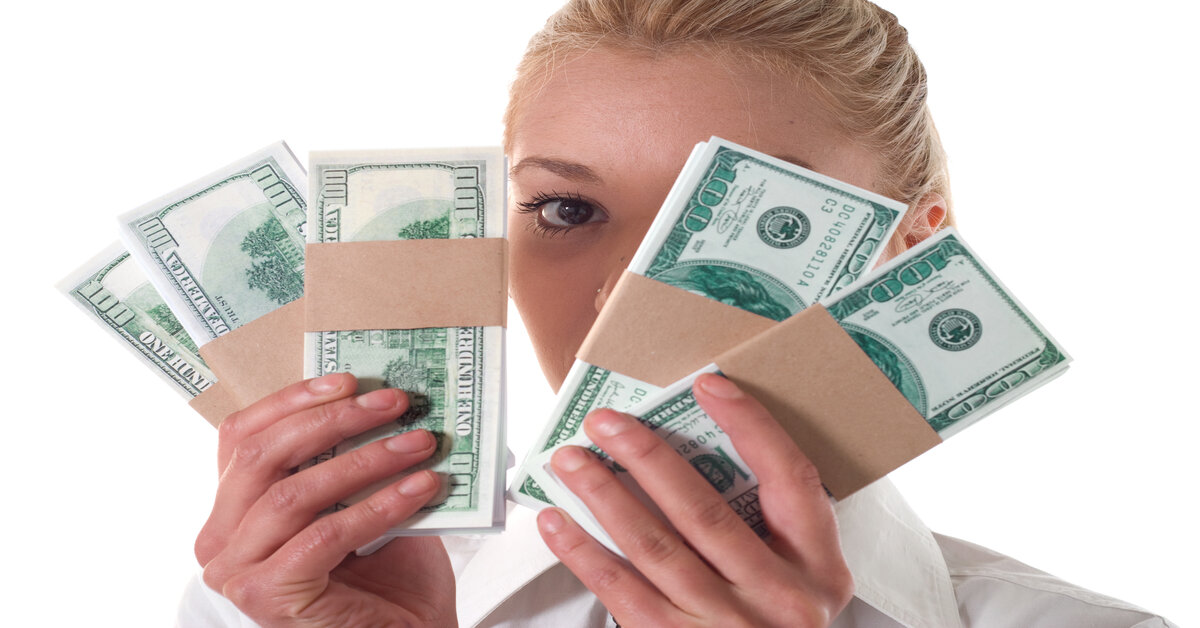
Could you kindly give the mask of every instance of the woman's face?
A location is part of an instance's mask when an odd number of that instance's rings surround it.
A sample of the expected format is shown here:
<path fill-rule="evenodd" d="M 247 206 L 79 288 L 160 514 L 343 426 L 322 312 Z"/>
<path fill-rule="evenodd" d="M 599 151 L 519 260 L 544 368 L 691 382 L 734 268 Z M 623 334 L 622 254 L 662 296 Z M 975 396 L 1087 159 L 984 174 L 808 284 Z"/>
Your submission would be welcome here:
<path fill-rule="evenodd" d="M 873 156 L 849 140 L 812 96 L 803 89 L 736 63 L 687 52 L 655 57 L 597 48 L 559 66 L 542 88 L 517 113 L 510 146 L 510 199 L 511 293 L 532 339 L 541 367 L 557 391 L 597 313 L 638 246 L 694 145 L 715 135 L 868 189 L 874 189 L 876 166 Z"/>

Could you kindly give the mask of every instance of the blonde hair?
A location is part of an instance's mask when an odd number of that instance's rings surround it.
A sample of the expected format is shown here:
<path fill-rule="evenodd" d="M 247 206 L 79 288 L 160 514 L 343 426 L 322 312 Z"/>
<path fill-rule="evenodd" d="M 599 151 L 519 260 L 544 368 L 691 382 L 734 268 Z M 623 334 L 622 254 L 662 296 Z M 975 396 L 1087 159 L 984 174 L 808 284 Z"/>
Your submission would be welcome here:
<path fill-rule="evenodd" d="M 534 95 L 560 62 L 593 48 L 598 47 L 661 54 L 692 48 L 756 64 L 784 80 L 791 79 L 812 88 L 853 141 L 877 154 L 880 167 L 879 193 L 915 206 L 933 192 L 945 199 L 947 213 L 944 225 L 953 224 L 946 157 L 927 104 L 926 72 L 894 15 L 865 0 L 569 0 L 531 40 L 517 70 L 505 116 L 505 147 L 511 146 L 512 135 L 524 101 Z M 893 254 L 933 233 L 924 219 L 910 211 L 891 244 Z"/>

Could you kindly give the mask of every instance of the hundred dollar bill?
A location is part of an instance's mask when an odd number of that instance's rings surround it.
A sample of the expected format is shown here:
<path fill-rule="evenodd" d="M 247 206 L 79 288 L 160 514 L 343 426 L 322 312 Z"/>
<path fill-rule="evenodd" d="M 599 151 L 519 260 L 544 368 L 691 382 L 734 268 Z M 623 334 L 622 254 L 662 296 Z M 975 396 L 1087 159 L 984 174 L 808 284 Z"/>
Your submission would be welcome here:
<path fill-rule="evenodd" d="M 350 439 L 309 463 L 315 464 L 375 440 L 416 428 L 428 429 L 439 441 L 439 451 L 422 468 L 432 468 L 444 477 L 445 492 L 389 535 L 444 533 L 493 529 L 503 524 L 503 484 L 506 449 L 504 426 L 503 365 L 503 327 L 452 327 L 442 328 L 311 332 L 305 334 L 305 377 L 314 377 L 333 372 L 351 372 L 359 378 L 361 391 L 390 386 L 408 391 L 412 407 L 394 422 Z M 499 238 L 506 236 L 503 153 L 497 148 L 406 151 L 315 152 L 310 157 L 310 243 L 419 239 Z M 372 493 L 376 484 L 337 506 L 343 508 Z"/>
<path fill-rule="evenodd" d="M 850 289 L 828 298 L 824 304 L 840 325 L 939 434 L 944 439 L 1056 377 L 1067 368 L 1070 359 L 1063 349 L 986 267 L 953 229 L 947 229 L 881 267 Z M 757 481 L 724 433 L 699 406 L 691 392 L 693 382 L 702 372 L 720 372 L 711 364 L 633 409 L 632 413 L 657 432 L 714 486 L 741 517 L 761 534 L 765 533 L 757 496 Z M 533 477 L 543 484 L 547 494 L 579 520 L 598 539 L 613 547 L 589 511 L 549 472 L 549 454 L 536 457 Z M 593 448 L 636 494 L 646 498 L 633 480 L 602 453 L 582 433 L 566 443 Z"/>
<path fill-rule="evenodd" d="M 1071 360 L 1064 350 L 1000 282 L 953 229 L 947 229 L 889 263 L 861 283 L 824 303 L 830 314 L 944 440 L 955 433 L 1062 373 Z"/>
<path fill-rule="evenodd" d="M 628 267 L 628 271 L 779 321 L 855 281 L 875 263 L 907 207 L 901 203 L 715 137 L 695 148 Z M 555 408 L 511 484 L 510 495 L 516 502 L 538 509 L 550 503 L 530 475 L 532 458 L 573 437 L 589 411 L 602 407 L 624 411 L 661 389 L 648 383 L 576 359 L 558 395 Z"/>
<path fill-rule="evenodd" d="M 199 356 L 196 345 L 150 283 L 145 274 L 121 245 L 113 243 L 58 284 L 58 288 L 97 323 L 108 329 L 176 390 L 187 399 L 194 398 L 212 386 L 216 379 Z"/>
<path fill-rule="evenodd" d="M 121 216 L 120 234 L 123 242 L 190 336 L 202 345 L 298 298 L 303 292 L 305 229 L 304 170 L 282 141 Z"/>

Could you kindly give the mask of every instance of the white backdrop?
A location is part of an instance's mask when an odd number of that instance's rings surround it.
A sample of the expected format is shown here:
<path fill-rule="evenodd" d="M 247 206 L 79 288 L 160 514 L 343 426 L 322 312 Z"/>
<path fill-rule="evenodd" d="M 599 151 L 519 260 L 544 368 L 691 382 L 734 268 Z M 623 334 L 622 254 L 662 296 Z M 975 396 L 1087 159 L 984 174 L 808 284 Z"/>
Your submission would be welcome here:
<path fill-rule="evenodd" d="M 53 290 L 51 285 L 115 237 L 115 216 L 281 137 L 304 161 L 310 149 L 497 144 L 508 81 L 524 44 L 559 1 L 421 3 L 348 1 L 317 6 L 305 2 L 105 3 L 22 3 L 8 8 L 0 32 L 2 161 L 9 236 L 1 250 L 4 278 L 4 429 L 1 606 L 10 625 L 169 625 L 178 593 L 196 568 L 190 546 L 207 513 L 215 486 L 214 431 L 148 370 Z M 932 103 L 951 157 L 955 202 L 964 236 L 1077 359 L 1066 376 L 914 461 L 892 476 L 933 529 L 982 543 L 1075 582 L 1164 613 L 1183 625 L 1200 624 L 1188 585 L 1200 556 L 1195 538 L 1197 411 L 1189 401 L 1197 371 L 1190 357 L 1200 349 L 1192 324 L 1190 268 L 1200 223 L 1194 189 L 1199 141 L 1193 97 L 1197 54 L 1186 26 L 1200 17 L 1190 2 L 1145 9 L 1105 2 L 960 3 L 949 0 L 892 0 L 882 3 L 902 17 L 932 76 Z M 510 341 L 512 447 L 520 452 L 545 415 L 550 396 L 514 312 Z"/>

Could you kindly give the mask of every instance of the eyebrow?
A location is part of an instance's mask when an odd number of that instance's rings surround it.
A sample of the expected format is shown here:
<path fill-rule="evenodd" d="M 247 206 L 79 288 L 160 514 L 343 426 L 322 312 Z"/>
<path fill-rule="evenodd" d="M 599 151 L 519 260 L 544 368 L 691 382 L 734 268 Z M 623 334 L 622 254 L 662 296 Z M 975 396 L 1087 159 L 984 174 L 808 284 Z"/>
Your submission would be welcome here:
<path fill-rule="evenodd" d="M 533 156 L 525 158 L 510 168 L 509 177 L 518 175 L 522 170 L 531 167 L 541 168 L 566 179 L 574 181 L 595 184 L 603 184 L 602 178 L 589 167 L 580 163 L 551 158 Z M 809 170 L 816 171 L 812 165 L 805 161 L 790 155 L 771 155 L 778 159 L 800 166 Z"/>
<path fill-rule="evenodd" d="M 579 163 L 550 158 L 533 156 L 525 158 L 510 168 L 510 176 L 515 176 L 528 167 L 536 167 L 544 169 L 563 178 L 578 182 L 599 184 L 603 182 L 600 176 L 588 166 Z"/>

